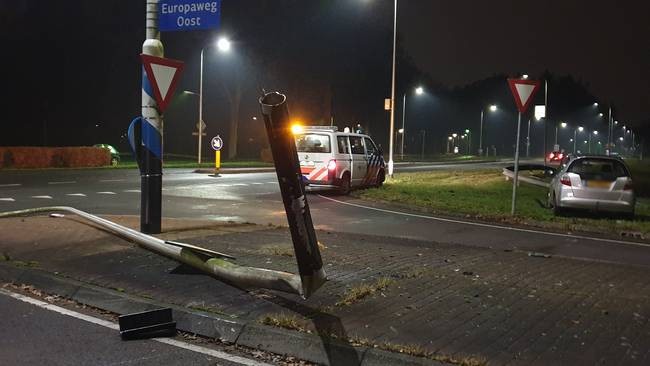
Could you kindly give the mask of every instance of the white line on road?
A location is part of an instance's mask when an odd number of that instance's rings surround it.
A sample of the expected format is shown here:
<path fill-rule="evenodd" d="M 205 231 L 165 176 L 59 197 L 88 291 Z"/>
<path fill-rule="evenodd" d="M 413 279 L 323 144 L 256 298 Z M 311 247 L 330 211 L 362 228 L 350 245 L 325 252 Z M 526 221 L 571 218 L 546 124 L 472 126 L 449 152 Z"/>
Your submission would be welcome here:
<path fill-rule="evenodd" d="M 116 195 L 116 193 L 114 192 L 107 191 L 104 191 L 100 192 L 96 192 L 97 194 L 108 195 Z"/>
<path fill-rule="evenodd" d="M 121 182 L 126 180 L 124 179 L 109 179 L 105 180 L 99 180 L 99 182 Z"/>
<path fill-rule="evenodd" d="M 64 315 L 68 316 L 111 329 L 115 330 L 119 330 L 118 324 L 102 319 L 80 313 L 67 309 L 23 295 L 2 289 L 0 289 L 0 294 L 7 296 L 20 301 L 34 305 L 40 308 L 52 311 Z M 203 354 L 223 360 L 240 364 L 246 366 L 271 366 L 271 365 L 253 360 L 233 355 L 220 351 L 169 338 L 154 338 L 150 340 Z"/>
<path fill-rule="evenodd" d="M 268 184 L 278 184 L 278 182 L 276 181 L 271 181 L 267 182 L 264 183 Z"/>
<path fill-rule="evenodd" d="M 70 193 L 72 194 L 65 194 L 68 196 L 85 197 L 87 197 L 86 194 L 80 193 Z"/>
<path fill-rule="evenodd" d="M 0 187 L 12 187 L 21 186 L 21 184 L 0 184 Z"/>
<path fill-rule="evenodd" d="M 257 185 L 262 185 L 265 183 L 255 182 L 250 184 Z"/>
<path fill-rule="evenodd" d="M 537 234 L 578 239 L 582 239 L 608 243 L 623 244 L 650 248 L 650 244 L 626 241 L 593 237 L 578 235 L 558 233 L 512 227 L 503 226 L 452 219 L 416 214 L 390 210 L 377 208 L 338 200 L 318 194 L 321 198 L 341 204 L 375 211 L 399 215 L 452 223 L 491 228 L 505 230 L 532 233 Z"/>
<path fill-rule="evenodd" d="M 41 195 L 39 196 L 31 196 L 31 198 L 40 199 L 52 199 L 52 196 L 46 195 Z"/>
<path fill-rule="evenodd" d="M 6 201 L 13 202 L 16 200 L 12 198 L 0 198 L 0 201 Z"/>
<path fill-rule="evenodd" d="M 75 181 L 57 181 L 53 182 L 48 182 L 49 185 L 53 185 L 68 184 L 73 184 L 78 183 Z"/>
<path fill-rule="evenodd" d="M 125 190 L 122 192 L 129 193 L 141 193 L 141 190 L 135 189 L 128 189 L 130 190 Z"/>
<path fill-rule="evenodd" d="M 249 184 L 239 183 L 236 183 L 232 184 L 232 186 L 249 186 Z"/>

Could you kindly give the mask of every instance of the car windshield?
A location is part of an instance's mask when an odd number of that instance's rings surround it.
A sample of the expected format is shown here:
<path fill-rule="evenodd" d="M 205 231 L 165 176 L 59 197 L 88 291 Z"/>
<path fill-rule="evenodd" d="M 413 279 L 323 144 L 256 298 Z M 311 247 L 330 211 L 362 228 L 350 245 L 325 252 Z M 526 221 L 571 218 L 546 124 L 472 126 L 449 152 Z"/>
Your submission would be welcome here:
<path fill-rule="evenodd" d="M 576 161 L 569 167 L 568 172 L 578 174 L 583 180 L 601 180 L 614 181 L 616 178 L 629 176 L 628 171 L 622 163 L 618 161 L 610 159 L 580 159 Z"/>
<path fill-rule="evenodd" d="M 296 146 L 298 152 L 313 153 L 331 153 L 331 147 L 330 138 L 328 135 L 316 134 L 304 134 L 296 136 Z"/>

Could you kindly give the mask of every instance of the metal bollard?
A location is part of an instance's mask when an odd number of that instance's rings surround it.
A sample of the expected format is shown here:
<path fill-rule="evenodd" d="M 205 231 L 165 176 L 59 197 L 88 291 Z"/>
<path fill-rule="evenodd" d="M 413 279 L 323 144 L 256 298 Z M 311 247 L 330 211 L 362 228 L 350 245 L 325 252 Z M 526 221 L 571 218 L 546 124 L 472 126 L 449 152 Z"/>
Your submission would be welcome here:
<path fill-rule="evenodd" d="M 303 297 L 308 297 L 316 291 L 327 279 L 323 268 L 321 256 L 306 196 L 298 159 L 294 137 L 291 130 L 289 114 L 285 95 L 275 92 L 267 93 L 259 100 L 278 178 L 280 188 L 289 225 L 303 290 Z"/>

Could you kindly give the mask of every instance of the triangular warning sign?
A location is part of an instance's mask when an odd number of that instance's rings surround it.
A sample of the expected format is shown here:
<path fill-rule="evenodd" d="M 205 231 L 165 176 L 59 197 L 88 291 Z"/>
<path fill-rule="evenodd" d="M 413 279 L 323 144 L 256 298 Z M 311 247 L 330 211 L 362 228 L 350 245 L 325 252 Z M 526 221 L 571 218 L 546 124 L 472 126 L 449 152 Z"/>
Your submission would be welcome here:
<path fill-rule="evenodd" d="M 170 101 L 185 64 L 181 61 L 141 54 L 143 65 L 148 79 L 152 87 L 153 95 L 158 105 L 159 110 L 163 113 Z"/>
<path fill-rule="evenodd" d="M 533 101 L 534 97 L 540 86 L 540 82 L 536 80 L 520 79 L 515 79 L 509 78 L 508 81 L 511 90 L 515 100 L 515 102 L 520 113 L 525 113 L 528 108 Z"/>

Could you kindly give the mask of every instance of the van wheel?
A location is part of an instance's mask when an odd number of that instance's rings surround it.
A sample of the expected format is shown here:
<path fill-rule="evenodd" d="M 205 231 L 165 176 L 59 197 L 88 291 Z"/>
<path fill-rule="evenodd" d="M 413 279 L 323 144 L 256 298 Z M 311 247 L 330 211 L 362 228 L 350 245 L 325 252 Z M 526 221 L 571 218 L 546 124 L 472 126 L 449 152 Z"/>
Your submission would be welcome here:
<path fill-rule="evenodd" d="M 344 174 L 340 182 L 339 191 L 339 193 L 343 195 L 347 195 L 350 193 L 351 189 L 351 182 L 350 175 L 346 173 L 347 174 Z"/>
<path fill-rule="evenodd" d="M 376 188 L 377 187 L 381 187 L 385 181 L 385 174 L 384 170 L 380 170 L 377 176 Z"/>

